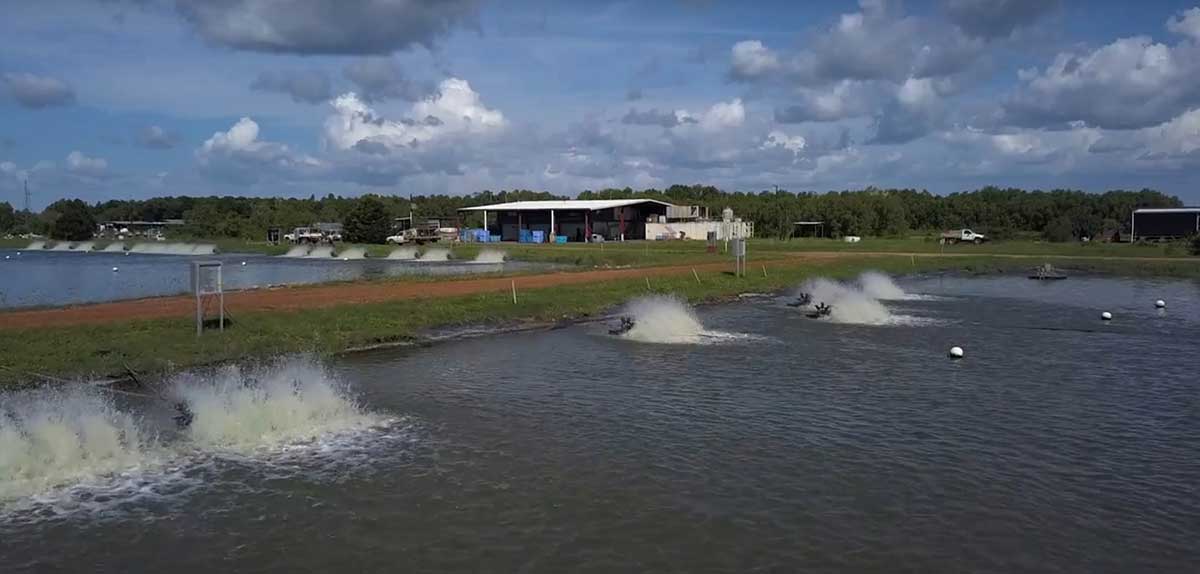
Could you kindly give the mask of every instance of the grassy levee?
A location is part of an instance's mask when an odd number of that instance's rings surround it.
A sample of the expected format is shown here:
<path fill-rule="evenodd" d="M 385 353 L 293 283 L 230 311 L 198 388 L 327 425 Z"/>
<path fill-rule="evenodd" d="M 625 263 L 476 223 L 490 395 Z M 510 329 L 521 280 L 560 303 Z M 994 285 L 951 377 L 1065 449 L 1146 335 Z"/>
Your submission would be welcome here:
<path fill-rule="evenodd" d="M 401 300 L 290 311 L 275 310 L 237 313 L 234 325 L 224 333 L 210 331 L 197 340 L 190 319 L 137 320 L 103 325 L 0 329 L 0 386 L 34 382 L 37 374 L 63 378 L 101 377 L 121 373 L 126 364 L 140 372 L 157 373 L 204 364 L 298 352 L 326 355 L 360 347 L 417 340 L 429 328 L 473 324 L 537 323 L 590 316 L 647 291 L 645 278 L 613 280 L 520 291 L 516 305 L 508 292 Z M 1165 246 L 1039 244 L 1028 242 L 1002 242 L 980 245 L 946 246 L 944 258 L 939 244 L 918 239 L 867 239 L 855 245 L 828 240 L 755 241 L 750 245 L 751 263 L 749 277 L 736 278 L 723 272 L 700 271 L 698 283 L 691 273 L 651 278 L 651 291 L 677 294 L 694 302 L 716 300 L 742 292 L 779 290 L 812 276 L 844 277 L 870 268 L 897 274 L 939 270 L 985 273 L 1030 268 L 1046 259 L 1071 271 L 1141 276 L 1200 277 L 1200 258 L 1169 257 Z M 452 249 L 458 259 L 469 259 L 484 248 L 502 249 L 513 259 L 571 264 L 583 267 L 647 267 L 728 261 L 728 256 L 706 254 L 704 242 L 633 242 L 598 245 L 459 245 Z M 837 252 L 833 257 L 798 257 L 796 252 Z M 390 247 L 372 246 L 372 255 L 385 256 Z M 452 281 L 454 277 L 413 279 L 435 282 Z M 761 264 L 767 265 L 767 277 L 762 276 Z"/>
<path fill-rule="evenodd" d="M 741 293 L 775 291 L 795 285 L 804 278 L 814 276 L 847 277 L 868 269 L 899 273 L 939 270 L 992 270 L 1009 263 L 988 258 L 961 258 L 879 256 L 768 262 L 765 278 L 760 264 L 753 265 L 748 276 L 739 279 L 726 272 L 699 272 L 699 282 L 691 273 L 650 279 L 650 290 L 644 278 L 526 290 L 519 290 L 516 305 L 508 291 L 456 297 L 412 299 L 294 311 L 268 311 L 239 314 L 226 332 L 208 331 L 198 339 L 189 319 L 136 321 L 87 326 L 0 330 L 0 386 L 37 382 L 37 375 L 79 379 L 123 373 L 125 364 L 140 372 L 161 373 L 190 366 L 300 352 L 327 355 L 361 347 L 417 340 L 424 329 L 481 324 L 499 325 L 522 322 L 540 323 L 588 317 L 647 292 L 676 294 L 693 302 L 711 301 Z"/>

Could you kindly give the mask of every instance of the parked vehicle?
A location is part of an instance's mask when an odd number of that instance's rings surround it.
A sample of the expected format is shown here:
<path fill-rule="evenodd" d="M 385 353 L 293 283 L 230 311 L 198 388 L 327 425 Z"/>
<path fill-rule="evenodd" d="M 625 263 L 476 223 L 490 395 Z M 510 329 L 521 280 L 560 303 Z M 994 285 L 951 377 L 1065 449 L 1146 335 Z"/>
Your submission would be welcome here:
<path fill-rule="evenodd" d="M 988 240 L 985 235 L 976 233 L 969 229 L 960 229 L 962 230 L 947 231 L 941 234 L 940 243 L 944 243 L 954 244 L 960 242 L 969 242 L 979 244 Z"/>
<path fill-rule="evenodd" d="M 418 245 L 422 245 L 426 243 L 435 243 L 439 241 L 443 235 L 437 227 L 423 226 L 421 227 L 405 229 L 399 233 L 386 238 L 386 243 L 398 245 L 408 243 L 414 243 Z"/>
<path fill-rule="evenodd" d="M 324 235 L 319 231 L 305 227 L 297 227 L 292 232 L 284 235 L 284 239 L 290 243 L 296 244 L 305 243 L 318 243 L 324 240 Z"/>

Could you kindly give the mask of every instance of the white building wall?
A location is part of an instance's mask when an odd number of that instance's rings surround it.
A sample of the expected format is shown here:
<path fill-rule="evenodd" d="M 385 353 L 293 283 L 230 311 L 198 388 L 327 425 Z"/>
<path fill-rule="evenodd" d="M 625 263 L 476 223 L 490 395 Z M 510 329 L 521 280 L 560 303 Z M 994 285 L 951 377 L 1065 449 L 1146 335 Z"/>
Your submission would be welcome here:
<path fill-rule="evenodd" d="M 648 239 L 678 239 L 680 232 L 684 232 L 684 238 L 690 240 L 706 240 L 708 231 L 716 231 L 718 240 L 741 238 L 749 238 L 753 236 L 753 223 L 742 221 L 725 222 L 721 221 L 704 221 L 700 222 L 646 223 L 646 234 Z"/>

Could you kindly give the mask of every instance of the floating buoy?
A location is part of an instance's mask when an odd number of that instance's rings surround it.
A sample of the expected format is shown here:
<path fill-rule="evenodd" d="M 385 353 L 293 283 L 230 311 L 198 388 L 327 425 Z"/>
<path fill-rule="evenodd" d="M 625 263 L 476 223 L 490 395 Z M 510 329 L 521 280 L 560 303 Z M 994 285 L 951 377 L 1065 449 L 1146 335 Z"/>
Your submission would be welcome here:
<path fill-rule="evenodd" d="M 1103 320 L 1107 321 L 1112 320 L 1113 316 L 1110 312 L 1104 311 L 1101 315 L 1102 320 Z"/>
<path fill-rule="evenodd" d="M 962 348 L 957 346 L 953 346 L 949 351 L 949 356 L 954 359 L 958 359 L 964 357 L 964 352 Z"/>
<path fill-rule="evenodd" d="M 113 272 L 118 272 L 119 270 L 119 268 L 115 266 L 112 269 Z"/>
<path fill-rule="evenodd" d="M 1161 309 L 1166 307 L 1166 302 L 1160 299 L 1155 301 L 1155 307 Z"/>
<path fill-rule="evenodd" d="M 241 263 L 242 267 L 243 266 L 247 265 L 247 262 L 243 261 Z"/>
<path fill-rule="evenodd" d="M 23 253 L 20 251 L 18 251 L 17 250 L 16 255 L 20 256 Z"/>
<path fill-rule="evenodd" d="M 6 255 L 5 258 L 6 260 L 10 259 L 10 256 Z"/>

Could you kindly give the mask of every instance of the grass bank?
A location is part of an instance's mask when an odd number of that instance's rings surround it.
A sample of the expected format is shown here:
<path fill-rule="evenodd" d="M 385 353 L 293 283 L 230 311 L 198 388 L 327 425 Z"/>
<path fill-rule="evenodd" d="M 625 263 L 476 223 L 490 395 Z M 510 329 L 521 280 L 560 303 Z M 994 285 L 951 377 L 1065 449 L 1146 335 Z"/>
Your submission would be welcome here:
<path fill-rule="evenodd" d="M 896 274 L 938 270 L 989 271 L 1002 268 L 1007 262 L 984 258 L 960 258 L 879 256 L 768 263 L 765 277 L 760 264 L 754 265 L 749 276 L 740 279 L 724 272 L 701 272 L 698 280 L 690 274 L 649 280 L 633 279 L 520 291 L 516 305 L 508 292 L 442 298 L 407 300 L 284 312 L 259 312 L 239 314 L 234 325 L 223 333 L 210 331 L 197 340 L 189 319 L 140 321 L 99 325 L 0 331 L 0 386 L 35 382 L 30 372 L 62 378 L 102 377 L 123 372 L 125 364 L 144 373 L 161 373 L 202 364 L 266 357 L 283 353 L 305 352 L 324 355 L 375 345 L 419 340 L 422 333 L 434 327 L 571 320 L 592 316 L 636 296 L 651 292 L 676 294 L 693 302 L 711 301 L 745 292 L 764 292 L 784 289 L 812 276 L 849 277 L 870 268 Z"/>

